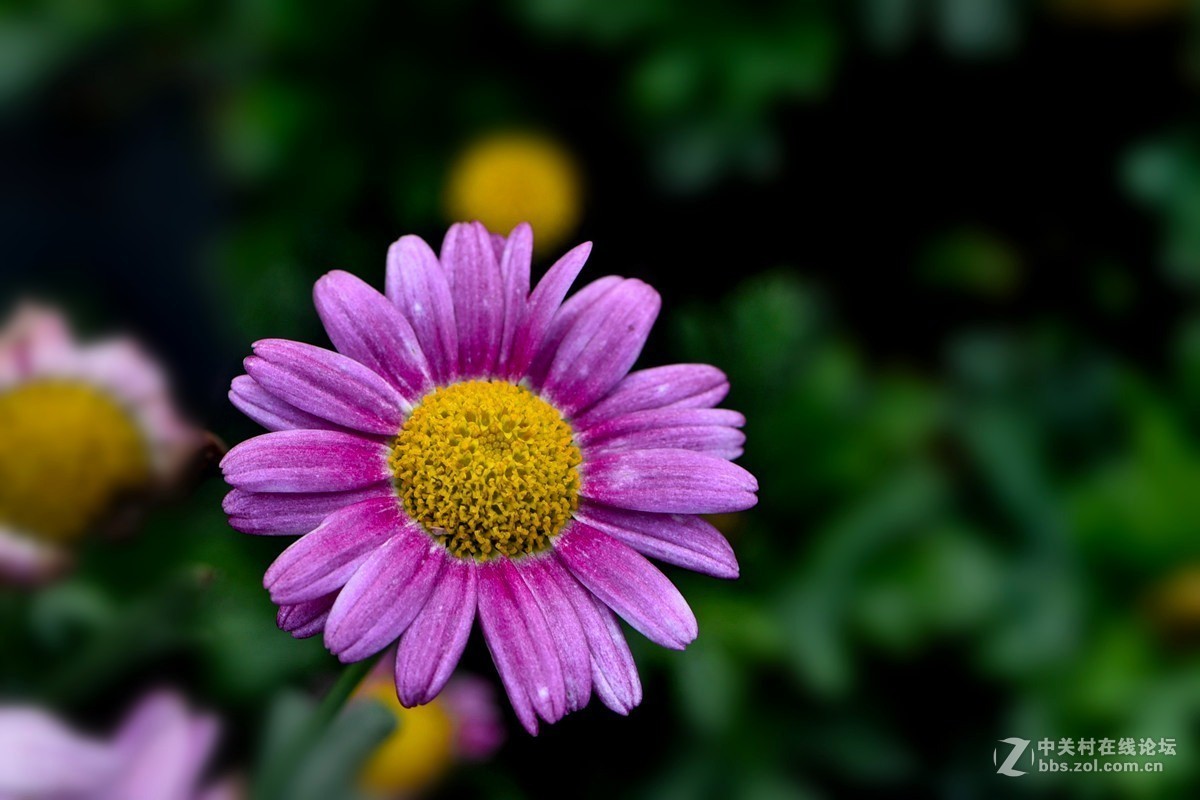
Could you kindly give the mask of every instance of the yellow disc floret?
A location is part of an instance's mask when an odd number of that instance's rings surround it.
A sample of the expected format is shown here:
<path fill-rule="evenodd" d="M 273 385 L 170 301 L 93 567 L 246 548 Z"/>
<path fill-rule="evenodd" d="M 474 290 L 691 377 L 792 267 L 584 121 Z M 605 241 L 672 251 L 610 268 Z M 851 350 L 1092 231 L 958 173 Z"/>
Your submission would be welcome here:
<path fill-rule="evenodd" d="M 46 380 L 24 384 L 13 389 L 0 391 L 0 523 L 22 532 L 56 542 L 70 541 L 85 533 L 121 494 L 145 485 L 150 473 L 149 455 L 143 435 L 128 412 L 101 390 L 84 384 L 67 381 Z"/>
<path fill-rule="evenodd" d="M 569 426 L 554 407 L 524 388 L 510 383 L 478 380 L 454 384 L 429 393 L 414 410 L 397 437 L 389 461 L 405 512 L 457 557 L 487 560 L 498 556 L 517 557 L 548 549 L 553 537 L 565 526 L 577 508 L 581 454 Z"/>

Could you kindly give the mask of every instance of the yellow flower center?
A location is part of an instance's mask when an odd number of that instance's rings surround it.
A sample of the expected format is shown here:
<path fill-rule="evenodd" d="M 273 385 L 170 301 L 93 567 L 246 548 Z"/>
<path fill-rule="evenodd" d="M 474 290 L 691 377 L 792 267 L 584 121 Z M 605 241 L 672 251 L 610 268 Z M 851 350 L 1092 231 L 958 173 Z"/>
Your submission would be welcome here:
<path fill-rule="evenodd" d="M 0 394 L 0 522 L 23 532 L 58 543 L 75 539 L 108 510 L 120 494 L 144 485 L 151 471 L 145 439 L 131 416 L 108 395 L 88 385 L 58 380 L 49 380 L 24 384 Z"/>
<path fill-rule="evenodd" d="M 439 700 L 409 709 L 400 705 L 394 685 L 391 681 L 377 681 L 366 687 L 362 694 L 382 704 L 396 719 L 396 728 L 375 750 L 362 769 L 360 780 L 362 787 L 372 793 L 389 796 L 415 791 L 428 787 L 446 772 L 453 759 L 454 723 Z"/>
<path fill-rule="evenodd" d="M 545 550 L 577 509 L 581 455 L 570 428 L 555 408 L 521 386 L 509 383 L 477 380 L 459 383 L 434 390 L 420 402 L 400 431 L 389 459 L 398 492 L 408 515 L 457 557 L 486 560 L 502 555 L 512 558 Z"/>
<path fill-rule="evenodd" d="M 478 220 L 493 232 L 507 234 L 517 223 L 530 222 L 535 234 L 535 248 L 542 253 L 556 250 L 577 227 L 581 212 L 581 181 L 579 171 L 572 156 L 552 140 L 530 133 L 497 133 L 476 141 L 461 154 L 448 177 L 445 199 L 446 212 L 451 220 Z"/>

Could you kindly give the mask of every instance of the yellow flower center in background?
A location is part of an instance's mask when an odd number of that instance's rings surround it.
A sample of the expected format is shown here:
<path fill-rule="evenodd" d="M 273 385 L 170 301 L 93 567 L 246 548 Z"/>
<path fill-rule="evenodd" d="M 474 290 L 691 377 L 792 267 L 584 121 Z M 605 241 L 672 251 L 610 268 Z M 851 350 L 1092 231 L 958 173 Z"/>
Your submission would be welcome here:
<path fill-rule="evenodd" d="M 145 484 L 151 472 L 147 449 L 142 433 L 128 413 L 106 394 L 87 385 L 64 381 L 39 381 L 0 393 L 0 523 L 47 540 L 62 542 L 78 538 L 108 509 L 119 495 Z"/>
<path fill-rule="evenodd" d="M 447 214 L 451 221 L 478 220 L 494 233 L 506 234 L 520 222 L 530 222 L 535 234 L 535 247 L 540 252 L 552 251 L 562 244 L 578 225 L 581 212 L 581 182 L 579 172 L 572 157 L 556 143 L 543 137 L 525 133 L 505 133 L 483 138 L 466 149 L 453 165 L 447 184 L 445 200 Z"/>
<path fill-rule="evenodd" d="M 372 793 L 388 796 L 415 791 L 428 786 L 448 770 L 453 758 L 454 724 L 439 700 L 409 710 L 400 705 L 394 685 L 389 681 L 379 681 L 364 687 L 364 695 L 381 703 L 396 719 L 396 728 L 376 749 L 363 768 L 361 778 L 362 787 Z"/>
<path fill-rule="evenodd" d="M 397 437 L 389 461 L 406 513 L 457 557 L 485 560 L 499 556 L 515 557 L 545 550 L 576 510 L 580 480 L 577 467 L 583 460 L 570 428 L 555 408 L 519 385 L 479 380 L 454 384 L 429 393 L 414 410 Z"/>

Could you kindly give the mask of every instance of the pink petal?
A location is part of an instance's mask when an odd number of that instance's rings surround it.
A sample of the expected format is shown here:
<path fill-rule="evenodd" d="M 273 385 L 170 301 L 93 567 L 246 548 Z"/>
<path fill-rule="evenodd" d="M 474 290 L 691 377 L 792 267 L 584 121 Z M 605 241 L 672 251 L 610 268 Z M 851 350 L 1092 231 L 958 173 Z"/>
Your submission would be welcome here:
<path fill-rule="evenodd" d="M 640 554 L 609 536 L 577 521 L 555 541 L 555 550 L 580 582 L 638 631 L 662 646 L 681 650 L 697 636 L 697 624 L 695 618 L 683 597 L 665 576 Z"/>
<path fill-rule="evenodd" d="M 349 357 L 307 344 L 282 340 L 262 340 L 254 344 L 255 354 L 244 361 L 246 372 L 270 393 L 299 409 L 352 429 L 382 435 L 396 434 L 403 421 L 403 415 L 412 405 L 375 372 Z"/>
<path fill-rule="evenodd" d="M 41 709 L 12 706 L 0 709 L 0 798 L 66 798 L 86 796 L 110 780 L 120 765 L 113 749 L 104 742 L 81 735 Z"/>
<path fill-rule="evenodd" d="M 65 317 L 59 312 L 29 301 L 22 301 L 0 331 L 0 385 L 8 385 L 25 379 L 32 375 L 45 374 L 69 359 L 75 344 Z"/>
<path fill-rule="evenodd" d="M 475 618 L 477 599 L 477 568 L 474 563 L 451 559 L 422 612 L 403 635 L 398 646 L 395 663 L 395 680 L 399 698 L 404 705 L 409 707 L 429 702 L 440 692 L 454 671 L 464 649 Z"/>
<path fill-rule="evenodd" d="M 402 529 L 373 553 L 346 584 L 332 607 L 325 629 L 325 645 L 345 663 L 360 660 L 380 651 L 395 641 L 419 614 L 433 590 L 449 556 L 446 552 L 414 524 Z"/>
<path fill-rule="evenodd" d="M 274 431 L 252 438 L 232 448 L 220 463 L 226 481 L 235 488 L 253 492 L 312 493 L 358 490 L 391 478 L 386 462 L 388 449 L 378 442 L 340 431 Z"/>
<path fill-rule="evenodd" d="M 410 324 L 388 299 L 357 277 L 343 271 L 333 271 L 322 277 L 315 286 L 314 293 L 316 307 L 331 341 L 340 352 L 356 360 L 384 378 L 411 402 L 420 397 L 430 385 L 430 371 L 426 357 Z"/>
<path fill-rule="evenodd" d="M 450 278 L 453 289 L 455 316 L 458 327 L 459 359 L 459 375 L 469 378 L 482 377 L 492 373 L 499 353 L 504 324 L 505 294 L 502 286 L 500 268 L 486 228 L 481 223 L 460 223 L 451 227 L 442 250 L 441 261 Z"/>
<path fill-rule="evenodd" d="M 228 516 L 230 526 L 242 533 L 261 535 L 299 535 L 307 533 L 317 527 L 324 519 L 337 510 L 371 498 L 395 497 L 395 491 L 390 481 L 384 481 L 361 489 L 342 492 L 312 493 L 258 493 L 235 489 L 228 493 L 223 502 L 223 509 Z"/>
<path fill-rule="evenodd" d="M 560 568 L 549 572 L 560 590 L 572 605 L 583 627 L 590 651 L 593 685 L 596 693 L 607 707 L 621 714 L 626 714 L 642 700 L 642 690 L 636 666 L 622 630 L 611 610 L 588 590 L 584 588 L 562 563 L 557 554 L 553 558 Z"/>
<path fill-rule="evenodd" d="M 446 275 L 434 252 L 420 237 L 410 235 L 402 237 L 389 248 L 387 262 L 386 295 L 399 309 L 410 323 L 427 358 L 434 381 L 443 384 L 451 382 L 457 376 L 458 356 L 458 341 L 453 298 Z"/>
<path fill-rule="evenodd" d="M 96 800 L 161 800 L 165 798 L 189 798 L 197 793 L 200 774 L 215 747 L 218 728 L 215 718 L 193 714 L 177 694 L 163 691 L 148 695 L 129 716 L 118 735 L 117 748 L 121 753 L 124 764 L 118 781 L 96 796 Z"/>
<path fill-rule="evenodd" d="M 722 426 L 678 426 L 636 431 L 612 437 L 589 448 L 589 452 L 597 455 L 611 451 L 665 449 L 688 450 L 704 453 L 728 460 L 735 460 L 744 453 L 745 436 L 740 430 Z"/>
<path fill-rule="evenodd" d="M 530 292 L 530 278 L 533 243 L 532 230 L 528 223 L 521 223 L 513 229 L 508 238 L 502 242 L 502 249 L 498 252 L 505 304 L 503 331 L 497 365 L 502 368 L 509 363 L 517 328 L 524 320 Z"/>
<path fill-rule="evenodd" d="M 478 761 L 490 757 L 502 745 L 506 735 L 505 726 L 496 703 L 493 685 L 488 681 L 469 675 L 459 675 L 448 683 L 443 698 L 443 703 L 456 722 L 455 743 L 456 754 L 467 761 Z"/>
<path fill-rule="evenodd" d="M 631 510 L 681 514 L 722 513 L 745 510 L 756 504 L 757 482 L 751 474 L 742 468 L 716 456 L 684 450 L 657 449 L 607 452 L 588 459 L 582 478 L 581 495 L 602 504 Z"/>
<path fill-rule="evenodd" d="M 489 233 L 489 241 L 491 242 L 494 253 L 498 262 L 501 260 L 506 242 L 506 238 L 502 235 L 494 233 Z M 526 225 L 528 223 L 521 223 Z"/>
<path fill-rule="evenodd" d="M 638 411 L 613 417 L 580 432 L 578 436 L 581 445 L 594 445 L 615 437 L 636 432 L 660 428 L 691 426 L 716 426 L 739 427 L 745 425 L 745 417 L 738 412 L 726 409 L 705 409 L 669 408 Z"/>
<path fill-rule="evenodd" d="M 578 442 L 593 452 L 626 449 L 676 449 L 695 450 L 731 459 L 740 456 L 745 437 L 737 428 L 745 424 L 745 418 L 737 412 L 725 409 L 697 409 L 674 407 L 633 412 L 605 420 L 578 434 Z"/>
<path fill-rule="evenodd" d="M 281 553 L 264 575 L 264 584 L 274 602 L 281 605 L 310 601 L 340 589 L 374 552 L 408 523 L 401 511 L 395 496 L 367 500 L 338 510 L 330 515 L 313 531 L 304 535 Z"/>
<path fill-rule="evenodd" d="M 563 338 L 542 386 L 542 394 L 568 416 L 586 408 L 611 390 L 628 372 L 640 354 L 661 305 L 661 300 L 657 292 L 645 283 L 631 278 L 600 298 L 581 314 Z"/>
<path fill-rule="evenodd" d="M 233 379 L 228 396 L 232 404 L 253 421 L 270 431 L 301 429 L 346 430 L 341 426 L 337 425 L 321 417 L 305 412 L 269 393 L 248 375 L 242 375 Z"/>
<path fill-rule="evenodd" d="M 323 632 L 330 610 L 337 596 L 335 592 L 317 599 L 296 604 L 280 606 L 277 615 L 277 623 L 279 628 L 290 633 L 296 639 L 307 638 Z"/>
<path fill-rule="evenodd" d="M 582 269 L 592 249 L 591 242 L 585 242 L 562 256 L 547 272 L 530 295 L 526 311 L 514 333 L 512 347 L 507 363 L 507 375 L 511 378 L 517 378 L 524 374 L 541 348 L 568 291 Z"/>
<path fill-rule="evenodd" d="M 712 525 L 701 518 L 691 515 L 657 514 L 611 508 L 584 500 L 576 514 L 576 519 L 623 542 L 644 555 L 698 572 L 722 578 L 737 578 L 739 567 L 732 549 L 725 537 Z"/>
<path fill-rule="evenodd" d="M 585 412 L 574 419 L 573 424 L 577 430 L 583 430 L 613 417 L 644 410 L 675 407 L 684 408 L 712 408 L 728 394 L 729 385 L 724 373 L 712 366 L 699 364 L 675 364 L 632 372 L 623 378 L 611 392 Z"/>
<path fill-rule="evenodd" d="M 9 584 L 24 586 L 35 586 L 49 581 L 62 573 L 71 563 L 72 557 L 66 549 L 56 544 L 31 537 L 0 522 L 0 585 Z"/>
<path fill-rule="evenodd" d="M 517 572 L 523 579 L 542 612 L 557 650 L 563 673 L 566 692 L 567 709 L 572 711 L 584 708 L 590 699 L 592 686 L 591 659 L 586 637 L 579 619 L 571 604 L 549 572 L 563 569 L 559 561 L 548 558 L 525 558 L 517 566 Z"/>
<path fill-rule="evenodd" d="M 556 722 L 566 711 L 566 692 L 562 670 L 545 618 L 513 564 L 506 559 L 499 559 L 480 566 L 479 617 L 485 640 L 517 716 L 528 731 L 536 735 L 538 727 L 536 713 L 549 722 Z"/>

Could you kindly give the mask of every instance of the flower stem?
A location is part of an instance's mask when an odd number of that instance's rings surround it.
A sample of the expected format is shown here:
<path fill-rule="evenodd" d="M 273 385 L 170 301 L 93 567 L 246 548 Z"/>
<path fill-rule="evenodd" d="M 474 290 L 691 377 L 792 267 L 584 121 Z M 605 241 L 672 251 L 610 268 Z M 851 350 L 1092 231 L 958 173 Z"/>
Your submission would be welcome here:
<path fill-rule="evenodd" d="M 287 800 L 290 794 L 290 781 L 295 774 L 298 765 L 304 760 L 339 713 L 354 691 L 374 665 L 375 659 L 369 658 L 348 665 L 304 723 L 279 751 L 276 756 L 262 766 L 263 773 L 260 778 L 254 797 L 258 800 Z"/>
<path fill-rule="evenodd" d="M 352 664 L 346 667 L 323 699 L 310 720 L 308 728 L 312 735 L 318 735 L 327 728 L 357 687 L 374 666 L 375 659 L 369 658 Z"/>

